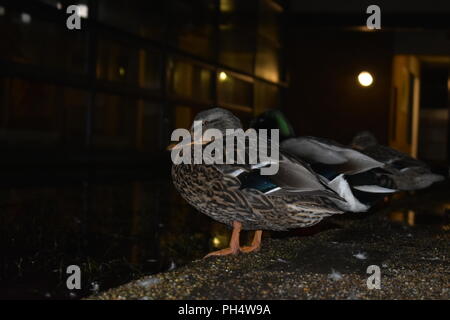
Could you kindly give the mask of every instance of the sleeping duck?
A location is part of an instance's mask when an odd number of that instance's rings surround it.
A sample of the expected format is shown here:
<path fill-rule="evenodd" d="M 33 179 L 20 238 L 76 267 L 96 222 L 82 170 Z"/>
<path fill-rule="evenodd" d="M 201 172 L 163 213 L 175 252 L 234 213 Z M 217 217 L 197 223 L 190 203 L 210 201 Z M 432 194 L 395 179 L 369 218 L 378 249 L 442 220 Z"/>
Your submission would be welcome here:
<path fill-rule="evenodd" d="M 359 212 L 366 211 L 375 203 L 385 197 L 385 195 L 398 191 L 394 182 L 390 175 L 385 170 L 385 164 L 355 150 L 351 149 L 331 140 L 307 136 L 285 139 L 281 144 L 282 150 L 290 153 L 309 163 L 313 170 L 327 181 L 327 185 L 335 191 L 347 201 L 340 206 L 342 210 L 353 212 Z"/>
<path fill-rule="evenodd" d="M 316 173 L 328 181 L 328 186 L 347 201 L 340 208 L 345 211 L 355 212 L 364 211 L 388 194 L 398 191 L 415 190 L 427 187 L 432 183 L 443 179 L 443 177 L 432 173 L 425 164 L 393 149 L 377 144 L 375 138 L 367 133 L 361 133 L 354 139 L 351 147 L 344 146 L 334 141 L 315 137 L 296 137 L 291 125 L 279 110 L 271 110 L 254 119 L 250 125 L 254 128 L 276 128 L 280 129 L 281 149 L 294 155 L 307 162 Z"/>
<path fill-rule="evenodd" d="M 427 165 L 423 162 L 399 151 L 383 145 L 378 144 L 377 139 L 369 131 L 364 131 L 357 134 L 353 139 L 351 145 L 353 148 L 370 157 L 384 164 L 387 173 L 395 183 L 395 187 L 400 190 L 407 191 L 423 189 L 428 187 L 433 183 L 444 180 L 444 176 L 433 173 Z"/>
<path fill-rule="evenodd" d="M 199 211 L 217 221 L 226 224 L 233 229 L 231 239 L 228 248 L 209 253 L 206 257 L 250 252 L 258 250 L 261 245 L 261 237 L 263 230 L 271 230 L 278 231 L 315 225 L 327 216 L 344 213 L 336 203 L 345 203 L 344 199 L 335 192 L 303 161 L 280 151 L 278 159 L 278 172 L 272 175 L 262 175 L 261 171 L 265 163 L 249 164 L 197 164 L 181 163 L 172 165 L 172 177 L 175 188 L 185 200 Z M 228 129 L 242 129 L 241 121 L 229 111 L 219 108 L 214 108 L 198 113 L 193 121 L 202 121 L 204 131 L 211 129 L 217 129 L 225 136 Z M 254 238 L 250 246 L 240 246 L 239 235 L 241 230 L 255 230 Z M 189 144 L 207 148 L 211 141 L 198 141 L 194 140 Z M 174 152 L 180 152 L 180 143 L 170 148 Z"/>

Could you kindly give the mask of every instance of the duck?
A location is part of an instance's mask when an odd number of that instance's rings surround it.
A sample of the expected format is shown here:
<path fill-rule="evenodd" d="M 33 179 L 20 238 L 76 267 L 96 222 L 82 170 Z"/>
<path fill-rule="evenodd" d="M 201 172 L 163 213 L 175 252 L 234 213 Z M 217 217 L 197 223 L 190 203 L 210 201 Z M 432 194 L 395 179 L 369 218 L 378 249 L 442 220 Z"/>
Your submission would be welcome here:
<path fill-rule="evenodd" d="M 445 180 L 444 176 L 433 172 L 427 164 L 400 151 L 380 144 L 374 135 L 369 131 L 361 131 L 355 135 L 350 144 L 352 148 L 384 164 L 388 175 L 394 182 L 397 189 L 404 191 L 413 191 L 427 188 L 433 184 L 440 181 Z"/>
<path fill-rule="evenodd" d="M 436 182 L 443 181 L 445 177 L 435 173 L 423 162 L 392 148 L 379 144 L 374 135 L 368 131 L 363 131 L 356 134 L 348 147 L 329 139 L 307 136 L 297 137 L 291 125 L 280 110 L 274 109 L 261 114 L 253 119 L 250 126 L 256 128 L 278 128 L 280 132 L 282 150 L 294 154 L 310 164 L 314 170 L 328 180 L 329 186 L 346 199 L 345 206 L 341 208 L 347 211 L 356 212 L 365 211 L 389 194 L 401 191 L 410 191 L 424 189 Z"/>
<path fill-rule="evenodd" d="M 330 139 L 308 136 L 296 136 L 291 124 L 280 110 L 272 109 L 256 117 L 251 121 L 250 126 L 256 129 L 280 129 L 280 149 L 308 163 L 313 170 L 326 182 L 328 186 L 346 200 L 345 202 L 337 202 L 341 209 L 347 212 L 365 212 L 388 195 L 399 191 L 390 171 L 386 171 L 386 163 L 374 158 L 351 147 L 343 145 Z"/>
<path fill-rule="evenodd" d="M 323 182 L 321 178 L 313 171 L 307 163 L 287 153 L 280 152 L 278 159 L 272 160 L 278 162 L 278 171 L 271 175 L 262 175 L 262 169 L 266 165 L 260 158 L 256 164 L 241 164 L 195 163 L 173 163 L 171 171 L 172 180 L 175 188 L 182 198 L 200 212 L 216 221 L 224 224 L 232 229 L 231 239 L 227 248 L 209 253 L 205 257 L 232 255 L 254 252 L 260 250 L 263 231 L 283 231 L 294 228 L 302 228 L 311 226 L 330 216 L 344 213 L 336 203 L 346 201 Z M 242 129 L 241 121 L 230 111 L 222 108 L 211 108 L 197 114 L 194 119 L 194 124 L 201 120 L 203 133 L 209 129 L 219 130 L 223 136 L 227 135 L 229 129 Z M 197 139 L 187 144 L 178 143 L 169 147 L 174 153 L 181 152 L 181 147 L 199 145 L 206 149 L 211 142 Z M 240 246 L 240 234 L 242 230 L 255 231 L 250 246 Z M 195 130 L 193 124 L 191 131 Z"/>
<path fill-rule="evenodd" d="M 341 204 L 342 209 L 349 212 L 364 212 L 368 210 L 387 195 L 395 193 L 399 191 L 392 176 L 386 170 L 385 164 L 362 153 L 338 143 L 333 140 L 309 136 L 286 139 L 281 145 L 282 149 L 300 158 L 309 163 L 313 170 L 325 180 L 330 188 L 334 190 L 347 201 Z"/>

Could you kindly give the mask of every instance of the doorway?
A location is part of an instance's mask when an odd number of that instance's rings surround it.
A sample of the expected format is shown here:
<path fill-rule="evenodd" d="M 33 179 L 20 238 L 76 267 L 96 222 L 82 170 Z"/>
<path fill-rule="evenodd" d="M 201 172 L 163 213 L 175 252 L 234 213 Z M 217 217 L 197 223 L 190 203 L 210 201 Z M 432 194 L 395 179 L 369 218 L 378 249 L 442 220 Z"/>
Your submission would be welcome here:
<path fill-rule="evenodd" d="M 450 106 L 449 99 L 449 87 L 450 83 L 449 79 L 450 61 L 450 57 L 420 57 L 421 68 L 419 121 L 418 148 L 418 157 L 426 162 L 438 165 L 444 165 L 448 163 L 450 150 L 449 145 L 449 110 Z"/>

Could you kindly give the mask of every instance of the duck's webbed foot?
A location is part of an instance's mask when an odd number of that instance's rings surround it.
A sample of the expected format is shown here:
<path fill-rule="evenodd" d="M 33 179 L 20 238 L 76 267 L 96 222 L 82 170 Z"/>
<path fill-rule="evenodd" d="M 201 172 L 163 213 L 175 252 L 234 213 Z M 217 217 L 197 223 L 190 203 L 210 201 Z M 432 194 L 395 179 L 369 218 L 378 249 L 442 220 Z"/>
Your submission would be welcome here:
<path fill-rule="evenodd" d="M 238 254 L 239 250 L 240 249 L 237 249 L 229 247 L 221 250 L 211 252 L 204 257 L 205 258 L 212 256 L 219 256 L 230 255 L 234 255 Z"/>
<path fill-rule="evenodd" d="M 229 245 L 229 247 L 221 250 L 211 252 L 204 257 L 205 258 L 212 256 L 221 256 L 233 254 L 234 255 L 238 254 L 240 250 L 239 239 L 240 233 L 242 226 L 241 222 L 235 221 L 233 223 L 233 230 L 231 238 Z"/>
<path fill-rule="evenodd" d="M 256 230 L 254 236 L 252 243 L 250 246 L 246 246 L 240 247 L 240 251 L 244 253 L 247 253 L 259 251 L 261 244 L 262 230 Z"/>
<path fill-rule="evenodd" d="M 206 258 L 212 256 L 218 256 L 231 255 L 229 254 L 235 255 L 241 252 L 246 253 L 255 252 L 259 250 L 261 246 L 262 229 L 255 231 L 254 237 L 250 246 L 246 246 L 240 247 L 239 240 L 240 233 L 242 226 L 241 222 L 233 221 L 233 230 L 230 242 L 229 247 L 221 250 L 215 251 L 210 253 L 203 258 Z"/>

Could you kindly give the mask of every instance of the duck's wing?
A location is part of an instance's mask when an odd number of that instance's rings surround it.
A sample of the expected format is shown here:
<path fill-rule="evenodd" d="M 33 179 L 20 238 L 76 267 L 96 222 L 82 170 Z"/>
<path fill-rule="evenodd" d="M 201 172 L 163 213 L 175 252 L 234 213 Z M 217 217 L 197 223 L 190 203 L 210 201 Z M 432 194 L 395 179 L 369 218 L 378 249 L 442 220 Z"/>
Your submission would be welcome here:
<path fill-rule="evenodd" d="M 416 167 L 428 168 L 428 166 L 423 162 L 395 149 L 385 146 L 377 144 L 378 145 L 370 146 L 365 149 L 361 150 L 361 152 L 381 162 L 391 166 L 399 170 L 407 168 Z"/>
<path fill-rule="evenodd" d="M 332 198 L 341 201 L 346 201 L 326 185 L 326 181 L 312 170 L 307 163 L 285 153 L 280 153 L 279 160 L 276 160 L 278 167 L 278 171 L 272 175 L 261 175 L 261 169 L 269 165 L 273 165 L 275 159 L 270 163 L 247 164 L 243 165 L 236 164 L 230 165 L 217 165 L 218 169 L 226 176 L 239 179 L 240 183 L 240 189 L 244 190 L 249 189 L 256 190 L 264 194 L 279 195 L 290 193 L 305 196 L 320 196 Z"/>
<path fill-rule="evenodd" d="M 380 177 L 378 173 L 383 171 L 385 164 L 367 155 L 333 141 L 325 139 L 313 137 L 301 137 L 288 140 L 282 144 L 284 150 L 287 148 L 298 156 L 310 163 L 313 170 L 325 179 L 328 186 L 336 192 L 341 197 L 345 199 L 345 202 L 337 202 L 340 208 L 346 211 L 357 212 L 366 211 L 374 201 L 366 202 L 362 199 L 369 198 L 374 198 L 379 199 L 383 198 L 386 193 L 393 193 L 397 191 L 396 186 L 390 176 L 386 175 Z"/>
<path fill-rule="evenodd" d="M 288 152 L 310 163 L 315 171 L 322 175 L 335 177 L 340 174 L 355 174 L 367 171 L 375 168 L 379 168 L 385 165 L 381 162 L 376 160 L 369 156 L 350 148 L 344 146 L 331 140 L 314 137 L 305 136 L 305 137 L 292 138 L 284 141 L 281 146 L 283 150 Z"/>
<path fill-rule="evenodd" d="M 344 199 L 322 182 L 321 178 L 312 171 L 307 165 L 286 154 L 282 154 L 280 158 L 279 169 L 277 173 L 273 175 L 260 175 L 260 168 L 243 172 L 236 177 L 240 182 L 240 188 L 245 195 L 251 207 L 263 211 L 270 207 L 269 203 L 286 213 L 291 219 L 297 219 L 302 222 L 305 226 L 314 224 L 318 222 L 323 218 L 330 215 L 342 213 L 347 205 Z"/>
<path fill-rule="evenodd" d="M 324 216 L 343 212 L 336 203 L 341 204 L 346 201 L 327 185 L 327 181 L 323 178 L 315 173 L 306 162 L 286 152 L 280 151 L 277 158 L 272 157 L 264 159 L 259 158 L 256 164 L 233 164 L 217 165 L 217 167 L 222 173 L 235 181 L 239 180 L 240 189 L 245 196 L 248 202 L 250 207 L 254 208 L 270 202 L 279 202 L 277 206 L 279 208 L 284 203 L 282 210 L 287 209 L 286 205 L 290 204 L 289 210 L 301 212 L 315 212 L 316 217 Z M 266 167 L 275 164 L 278 166 L 278 171 L 272 175 L 263 175 L 260 171 Z M 250 151 L 249 146 L 245 146 L 247 155 Z M 267 141 L 272 146 L 272 141 Z M 271 200 L 267 200 L 269 196 Z"/>

